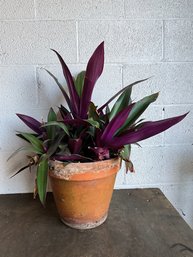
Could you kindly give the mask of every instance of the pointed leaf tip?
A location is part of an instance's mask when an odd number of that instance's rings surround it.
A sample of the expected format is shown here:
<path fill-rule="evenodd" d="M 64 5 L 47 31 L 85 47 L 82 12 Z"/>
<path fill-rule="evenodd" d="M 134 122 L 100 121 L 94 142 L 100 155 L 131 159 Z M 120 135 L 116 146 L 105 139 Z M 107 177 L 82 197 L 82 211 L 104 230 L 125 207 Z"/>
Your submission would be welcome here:
<path fill-rule="evenodd" d="M 185 114 L 178 116 L 173 117 L 162 120 L 154 121 L 148 121 L 143 123 L 137 130 L 131 131 L 122 135 L 115 137 L 114 137 L 113 141 L 109 144 L 111 147 L 118 148 L 126 144 L 130 144 L 135 143 L 139 141 L 143 140 L 156 135 L 166 130 L 175 125 L 181 121 L 186 117 L 188 113 L 185 113 Z"/>
<path fill-rule="evenodd" d="M 31 129 L 39 135 L 42 134 L 41 123 L 32 117 L 31 117 L 27 115 L 16 113 L 17 116 Z"/>
<path fill-rule="evenodd" d="M 101 106 L 98 110 L 99 113 L 102 112 L 103 109 L 118 96 L 130 87 L 131 88 L 135 85 L 145 81 L 149 79 L 151 77 L 147 77 L 149 78 L 144 79 L 134 82 L 123 88 L 110 98 L 106 103 Z"/>
<path fill-rule="evenodd" d="M 104 64 L 104 42 L 102 42 L 95 50 L 91 57 L 90 58 L 87 65 L 84 83 L 80 105 L 80 117 L 84 119 L 87 118 L 88 109 L 91 99 L 93 90 L 96 82 L 101 75 L 103 70 Z"/>
<path fill-rule="evenodd" d="M 51 50 L 55 52 L 59 60 L 62 67 L 64 77 L 65 77 L 69 91 L 71 103 L 73 110 L 76 116 L 78 114 L 79 110 L 79 105 L 80 99 L 75 87 L 72 75 L 67 65 L 64 61 L 62 57 L 56 50 L 52 49 Z"/>
<path fill-rule="evenodd" d="M 134 107 L 128 117 L 124 124 L 117 130 L 117 135 L 118 135 L 123 132 L 123 131 L 134 123 L 148 107 L 151 103 L 155 102 L 158 97 L 159 93 L 158 92 L 151 95 L 147 96 L 143 98 L 137 102 L 136 103 Z"/>

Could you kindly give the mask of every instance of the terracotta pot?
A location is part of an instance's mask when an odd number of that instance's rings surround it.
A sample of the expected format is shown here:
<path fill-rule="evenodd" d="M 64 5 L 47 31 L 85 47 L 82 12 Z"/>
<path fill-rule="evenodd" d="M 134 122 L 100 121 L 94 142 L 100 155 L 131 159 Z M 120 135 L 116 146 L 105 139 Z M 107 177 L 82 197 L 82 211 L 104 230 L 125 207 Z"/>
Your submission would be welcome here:
<path fill-rule="evenodd" d="M 57 161 L 51 161 L 49 174 L 55 202 L 61 219 L 65 224 L 71 227 L 79 229 L 87 229 L 96 227 L 103 223 L 107 218 L 109 206 L 117 173 L 120 168 L 120 159 L 116 158 L 108 160 L 86 163 L 65 163 Z"/>

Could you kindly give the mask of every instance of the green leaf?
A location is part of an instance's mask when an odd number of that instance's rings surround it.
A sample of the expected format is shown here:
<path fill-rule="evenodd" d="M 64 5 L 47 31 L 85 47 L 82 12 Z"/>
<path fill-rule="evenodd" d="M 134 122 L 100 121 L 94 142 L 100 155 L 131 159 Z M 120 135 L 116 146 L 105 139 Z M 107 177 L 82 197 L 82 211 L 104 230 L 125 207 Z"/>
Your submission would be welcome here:
<path fill-rule="evenodd" d="M 14 174 L 9 178 L 12 178 L 18 174 L 22 171 L 26 169 L 31 167 L 32 165 L 31 164 L 27 164 L 27 165 L 21 168 Z"/>
<path fill-rule="evenodd" d="M 46 195 L 47 187 L 47 183 L 48 167 L 48 160 L 43 160 L 38 164 L 37 173 L 37 185 L 39 198 L 42 204 L 45 205 Z"/>
<path fill-rule="evenodd" d="M 96 121 L 91 118 L 89 119 L 86 120 L 86 121 L 93 126 L 97 128 L 100 128 L 100 126 L 99 122 Z"/>
<path fill-rule="evenodd" d="M 57 119 L 57 118 L 56 114 L 52 108 L 50 108 L 48 115 L 47 121 L 49 122 L 56 121 Z M 47 130 L 48 138 L 52 139 L 53 137 L 54 139 L 55 133 L 55 127 L 51 127 L 49 126 L 45 129 Z"/>
<path fill-rule="evenodd" d="M 111 120 L 121 111 L 128 106 L 131 102 L 131 97 L 130 99 L 132 88 L 133 87 L 130 87 L 126 89 L 119 97 L 115 103 L 111 111 L 109 116 L 109 120 Z"/>
<path fill-rule="evenodd" d="M 124 146 L 120 153 L 120 157 L 125 161 L 126 172 L 128 172 L 129 169 L 130 172 L 134 172 L 134 169 L 133 164 L 130 159 L 131 150 L 131 146 L 130 144 L 128 145 L 124 145 Z"/>
<path fill-rule="evenodd" d="M 69 134 L 69 132 L 67 127 L 64 123 L 55 121 L 50 121 L 52 122 L 47 122 L 46 124 L 42 125 L 42 127 L 55 126 L 57 126 L 64 130 L 64 131 L 68 136 Z"/>
<path fill-rule="evenodd" d="M 56 151 L 59 146 L 60 143 L 64 135 L 62 134 L 59 135 L 59 136 L 55 138 L 50 142 L 50 146 L 47 151 L 46 154 L 44 154 L 41 158 L 41 160 L 45 160 L 50 158 Z"/>
<path fill-rule="evenodd" d="M 130 127 L 140 116 L 147 108 L 152 102 L 156 101 L 157 97 L 158 97 L 159 93 L 156 93 L 145 97 L 139 101 L 135 103 L 135 104 L 132 109 L 127 119 L 121 128 L 118 129 L 115 135 L 118 135 L 126 129 Z"/>
<path fill-rule="evenodd" d="M 129 161 L 130 159 L 131 147 L 130 143 L 129 145 L 125 145 L 121 151 L 120 154 L 121 158 L 125 161 Z"/>
<path fill-rule="evenodd" d="M 26 142 L 30 142 L 25 138 L 19 133 L 18 133 L 15 135 L 22 139 L 26 141 Z M 34 133 L 30 133 L 30 134 L 35 136 L 37 137 L 40 136 Z"/>
<path fill-rule="evenodd" d="M 63 118 L 67 116 L 68 115 L 72 116 L 71 115 L 71 113 L 67 110 L 69 109 L 65 108 L 62 104 L 60 107 L 58 107 L 61 115 Z"/>
<path fill-rule="evenodd" d="M 48 115 L 47 121 L 49 122 L 52 121 L 56 121 L 57 120 L 57 116 L 53 109 L 54 108 L 50 108 Z"/>
<path fill-rule="evenodd" d="M 42 141 L 35 136 L 29 133 L 19 133 L 30 142 L 36 152 L 43 153 L 43 145 Z"/>
<path fill-rule="evenodd" d="M 92 102 L 90 102 L 88 112 L 88 116 L 89 120 L 90 118 L 94 120 L 99 121 L 99 116 L 97 110 L 97 106 L 94 106 L 96 105 Z"/>
<path fill-rule="evenodd" d="M 71 153 L 68 147 L 68 144 L 60 144 L 59 147 L 60 150 L 59 151 L 57 154 L 60 155 L 70 155 Z"/>
<path fill-rule="evenodd" d="M 44 69 L 54 80 L 60 89 L 64 94 L 66 93 L 63 87 L 59 82 L 58 80 L 49 70 L 45 69 Z"/>
<path fill-rule="evenodd" d="M 49 71 L 46 69 L 44 69 L 54 80 L 60 89 L 69 107 L 72 112 L 72 107 L 70 99 L 64 88 L 59 82 L 57 78 Z"/>
<path fill-rule="evenodd" d="M 82 95 L 82 93 L 84 85 L 85 73 L 87 72 L 83 71 L 79 73 L 76 78 L 75 83 L 76 90 L 80 98 Z"/>
<path fill-rule="evenodd" d="M 38 151 L 32 146 L 24 146 L 19 148 L 11 154 L 7 160 L 8 161 L 12 158 L 18 153 L 21 151 L 24 151 L 33 152 L 37 154 L 42 154 L 42 152 Z"/>
<path fill-rule="evenodd" d="M 105 114 L 108 115 L 109 115 L 110 111 L 109 105 L 107 105 L 105 110 Z"/>
<path fill-rule="evenodd" d="M 90 102 L 88 112 L 88 118 L 89 119 L 85 120 L 93 126 L 97 128 L 101 127 L 100 126 L 100 120 L 97 110 L 97 106 L 94 106 L 96 105 L 92 102 Z"/>
<path fill-rule="evenodd" d="M 135 85 L 145 81 L 149 79 L 149 78 L 141 80 L 140 80 L 133 83 L 123 88 L 110 98 L 106 103 L 101 106 L 98 110 L 99 113 L 112 101 L 119 95 L 123 92 L 129 88 L 134 86 Z"/>

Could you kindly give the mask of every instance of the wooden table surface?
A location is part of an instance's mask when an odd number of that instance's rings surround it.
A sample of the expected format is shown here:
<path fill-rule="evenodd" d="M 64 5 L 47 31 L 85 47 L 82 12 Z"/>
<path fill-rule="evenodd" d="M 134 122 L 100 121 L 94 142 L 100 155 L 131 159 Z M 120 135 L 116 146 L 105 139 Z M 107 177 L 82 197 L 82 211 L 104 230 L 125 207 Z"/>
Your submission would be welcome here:
<path fill-rule="evenodd" d="M 32 194 L 0 195 L 0 257 L 168 257 L 172 256 L 179 257 L 188 256 L 193 256 L 193 232 L 161 192 L 159 189 L 137 189 L 135 190 L 120 190 L 114 191 L 113 197 L 107 221 L 99 227 L 91 230 L 83 231 L 75 230 L 67 227 L 61 223 L 58 217 L 53 200 L 52 195 L 49 193 L 46 210 L 41 206 L 38 200 L 32 200 Z"/>

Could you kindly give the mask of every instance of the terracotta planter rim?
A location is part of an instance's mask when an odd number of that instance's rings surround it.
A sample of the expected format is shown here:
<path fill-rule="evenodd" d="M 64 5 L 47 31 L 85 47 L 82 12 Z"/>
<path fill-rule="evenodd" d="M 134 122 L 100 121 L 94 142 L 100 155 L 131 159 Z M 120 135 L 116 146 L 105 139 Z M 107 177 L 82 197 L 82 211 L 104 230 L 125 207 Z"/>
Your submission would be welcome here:
<path fill-rule="evenodd" d="M 89 164 L 87 165 L 95 163 L 93 164 L 96 164 L 105 163 L 113 160 L 120 159 L 120 157 L 114 157 L 116 158 L 112 158 L 100 161 L 95 161 L 91 162 L 93 161 L 83 162 L 69 162 L 65 161 L 53 160 L 49 160 L 50 165 L 52 163 L 68 164 L 75 164 L 73 165 L 77 164 L 80 165 L 85 164 Z"/>
<path fill-rule="evenodd" d="M 78 181 L 85 181 L 99 179 L 109 176 L 115 173 L 117 173 L 120 168 L 120 159 L 121 158 L 117 157 L 116 158 L 112 158 L 107 160 L 102 161 L 90 162 L 84 162 L 72 163 L 57 161 L 51 161 L 49 162 L 50 168 L 49 175 L 52 177 L 63 180 Z"/>

